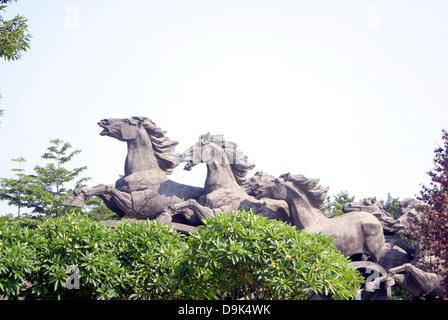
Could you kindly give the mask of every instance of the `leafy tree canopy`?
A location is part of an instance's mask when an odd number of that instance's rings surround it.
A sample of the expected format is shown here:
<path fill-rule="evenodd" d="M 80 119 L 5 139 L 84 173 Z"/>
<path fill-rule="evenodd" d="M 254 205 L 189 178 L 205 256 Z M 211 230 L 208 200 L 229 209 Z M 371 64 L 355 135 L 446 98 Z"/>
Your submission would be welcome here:
<path fill-rule="evenodd" d="M 330 197 L 327 198 L 325 205 L 327 210 L 335 217 L 344 214 L 342 210 L 344 204 L 352 202 L 355 200 L 355 196 L 350 196 L 349 192 L 347 191 L 340 191 L 337 195 L 333 196 L 333 200 L 332 201 Z"/>
<path fill-rule="evenodd" d="M 66 168 L 66 164 L 71 161 L 73 157 L 81 152 L 80 150 L 70 151 L 71 144 L 58 139 L 50 140 L 51 145 L 47 148 L 47 152 L 42 155 L 42 159 L 49 160 L 45 166 L 35 166 L 34 171 L 35 174 L 25 174 L 21 167 L 12 169 L 15 173 L 15 178 L 0 178 L 0 200 L 8 201 L 9 205 L 18 206 L 20 215 L 20 207 L 32 208 L 32 212 L 49 216 L 56 216 L 81 209 L 76 209 L 62 206 L 62 203 L 65 199 L 74 189 L 78 188 L 85 187 L 84 183 L 91 178 L 77 178 L 87 167 L 85 166 L 77 168 L 71 169 Z M 25 158 L 12 159 L 20 165 L 25 162 Z"/>
<path fill-rule="evenodd" d="M 21 54 L 26 51 L 29 47 L 29 43 L 32 35 L 28 32 L 28 28 L 27 19 L 20 15 L 16 15 L 12 20 L 5 20 L 0 14 L 0 56 L 6 60 L 17 60 L 21 58 Z M 6 6 L 1 4 L 6 4 L 13 1 L 7 0 L 2 0 L 0 3 L 0 11 L 5 11 Z"/>
<path fill-rule="evenodd" d="M 18 0 L 0 0 L 0 58 L 3 58 L 8 61 L 21 59 L 22 52 L 26 52 L 29 47 L 30 40 L 32 37 L 28 30 L 27 18 L 19 15 L 10 20 L 6 20 L 2 17 L 1 12 L 4 12 L 7 4 Z M 4 110 L 0 110 L 0 117 L 4 115 Z M 2 96 L 0 93 L 0 99 Z"/>

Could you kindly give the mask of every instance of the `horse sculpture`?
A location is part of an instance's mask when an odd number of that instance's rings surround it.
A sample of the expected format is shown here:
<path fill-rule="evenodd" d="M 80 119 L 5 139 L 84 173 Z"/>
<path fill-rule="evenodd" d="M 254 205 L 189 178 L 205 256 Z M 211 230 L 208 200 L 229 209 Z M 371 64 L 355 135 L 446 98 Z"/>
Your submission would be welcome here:
<path fill-rule="evenodd" d="M 133 117 L 129 119 L 104 119 L 97 124 L 104 129 L 99 135 L 108 136 L 127 143 L 127 153 L 123 177 L 117 180 L 114 186 L 110 185 L 98 188 L 77 190 L 64 201 L 63 205 L 82 207 L 86 199 L 96 196 L 102 199 L 107 207 L 122 217 L 127 216 L 143 220 L 158 220 L 166 223 L 181 222 L 186 233 L 194 232 L 194 228 L 185 225 L 195 226 L 201 224 L 204 218 L 213 217 L 216 212 L 229 212 L 240 209 L 251 210 L 268 218 L 286 221 L 307 232 L 320 232 L 327 236 L 333 236 L 333 241 L 342 254 L 354 260 L 357 256 L 369 256 L 371 261 L 355 261 L 350 264 L 367 276 L 373 270 L 374 281 L 367 282 L 361 298 L 390 296 L 390 286 L 395 282 L 407 291 L 417 295 L 421 293 L 437 295 L 442 295 L 441 279 L 438 275 L 420 267 L 418 259 L 412 260 L 415 248 L 402 243 L 401 234 L 412 226 L 411 211 L 405 213 L 398 222 L 391 218 L 376 201 L 368 199 L 361 203 L 353 203 L 343 206 L 344 215 L 332 218 L 325 215 L 323 205 L 329 189 L 318 186 L 319 179 L 309 179 L 301 175 L 285 174 L 276 179 L 272 176 L 258 172 L 251 178 L 246 178 L 248 171 L 254 168 L 235 143 L 225 140 L 222 135 L 202 135 L 196 143 L 181 155 L 173 151 L 178 142 L 169 139 L 164 132 L 146 117 Z M 207 176 L 203 188 L 184 185 L 171 180 L 167 177 L 182 162 L 187 162 L 184 169 L 191 170 L 196 164 L 205 163 L 207 167 Z M 405 250 L 390 250 L 395 244 Z M 415 212 L 415 219 L 422 218 Z"/>
<path fill-rule="evenodd" d="M 287 203 L 282 200 L 276 200 L 267 198 L 257 199 L 247 193 L 249 189 L 250 182 L 245 177 L 248 171 L 255 166 L 249 163 L 246 156 L 237 149 L 237 145 L 233 142 L 224 140 L 223 135 L 211 135 L 208 133 L 200 137 L 198 142 L 191 147 L 180 156 L 180 161 L 187 162 L 184 170 L 190 170 L 197 164 L 202 163 L 206 163 L 207 167 L 207 175 L 204 187 L 204 192 L 199 198 L 190 200 L 183 203 L 177 203 L 170 206 L 173 215 L 179 210 L 187 208 L 194 210 L 199 217 L 204 218 L 211 217 L 218 211 L 229 212 L 239 209 L 247 210 L 251 209 L 256 213 L 261 214 L 267 218 L 285 221 L 289 221 L 289 211 Z"/>
<path fill-rule="evenodd" d="M 372 261 L 376 262 L 391 250 L 391 246 L 385 243 L 382 225 L 376 217 L 369 213 L 360 211 L 352 212 L 333 218 L 329 218 L 324 215 L 323 205 L 327 192 L 327 188 L 323 188 L 318 185 L 319 179 L 308 179 L 301 175 L 288 174 L 280 175 L 279 179 L 273 179 L 271 184 L 260 185 L 256 191 L 258 198 L 263 197 L 286 200 L 289 206 L 290 214 L 295 225 L 301 230 L 308 232 L 321 232 L 327 236 L 333 236 L 333 240 L 336 246 L 344 256 L 350 257 L 356 254 L 365 254 L 369 255 Z"/>
<path fill-rule="evenodd" d="M 175 203 L 184 202 L 189 199 L 196 199 L 202 194 L 204 189 L 181 184 L 168 179 L 167 175 L 179 164 L 178 154 L 174 153 L 174 148 L 178 143 L 167 138 L 164 132 L 147 117 L 133 117 L 129 119 L 103 119 L 97 124 L 104 129 L 99 135 L 108 136 L 127 143 L 128 152 L 125 163 L 125 176 L 116 181 L 115 186 L 108 186 L 90 189 L 77 190 L 64 201 L 63 205 L 82 207 L 85 200 L 93 196 L 101 197 L 107 207 L 122 217 L 125 215 L 139 219 L 150 219 L 171 220 L 171 216 L 166 215 L 169 206 Z M 185 211 L 183 216 L 188 217 Z"/>

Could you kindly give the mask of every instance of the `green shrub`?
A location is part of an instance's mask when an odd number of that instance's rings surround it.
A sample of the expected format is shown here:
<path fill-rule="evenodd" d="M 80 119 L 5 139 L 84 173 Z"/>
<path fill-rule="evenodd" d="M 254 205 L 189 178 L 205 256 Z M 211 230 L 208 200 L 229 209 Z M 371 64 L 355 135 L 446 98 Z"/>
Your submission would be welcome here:
<path fill-rule="evenodd" d="M 123 268 L 115 255 L 113 244 L 114 240 L 110 229 L 79 214 L 69 214 L 59 218 L 47 218 L 36 228 L 36 234 L 41 241 L 36 248 L 36 263 L 38 267 L 31 281 L 34 285 L 31 292 L 31 298 L 50 299 L 108 299 L 117 297 L 120 290 L 120 277 Z M 79 285 L 77 289 L 76 285 L 77 281 Z"/>
<path fill-rule="evenodd" d="M 32 276 L 33 273 L 37 270 L 38 266 L 36 259 L 35 247 L 38 238 L 35 236 L 34 231 L 27 228 L 23 228 L 18 224 L 12 222 L 7 216 L 0 218 L 0 295 L 12 299 L 16 299 L 22 295 L 22 291 L 26 288 L 27 282 Z"/>
<path fill-rule="evenodd" d="M 121 223 L 112 231 L 114 240 L 116 254 L 124 269 L 122 286 L 123 284 L 123 289 L 122 296 L 130 299 L 166 299 L 178 297 L 175 291 L 172 284 L 176 283 L 173 278 L 179 257 L 182 253 L 186 245 L 180 233 L 158 221 L 146 222 Z"/>
<path fill-rule="evenodd" d="M 22 227 L 7 217 L 0 219 L 0 295 L 9 298 L 48 299 L 166 299 L 177 296 L 173 289 L 176 282 L 173 278 L 178 258 L 187 245 L 181 235 L 173 229 L 159 222 L 121 223 L 115 228 L 109 228 L 80 214 L 70 214 L 63 217 L 44 219 L 35 230 Z"/>
<path fill-rule="evenodd" d="M 317 234 L 307 234 L 279 221 L 268 219 L 250 212 L 240 211 L 229 214 L 223 213 L 205 221 L 205 225 L 185 240 L 182 235 L 166 225 L 156 221 L 148 222 L 120 223 L 116 228 L 109 228 L 80 214 L 71 214 L 57 218 L 45 218 L 34 230 L 12 222 L 7 218 L 0 218 L 0 295 L 12 299 L 214 299 L 224 296 L 234 298 L 277 299 L 310 299 L 314 293 L 331 296 L 336 299 L 347 299 L 355 295 L 362 281 L 360 274 L 348 266 L 348 260 L 338 252 L 330 238 Z"/>
<path fill-rule="evenodd" d="M 189 236 L 188 243 L 178 274 L 179 284 L 185 298 L 191 299 L 218 298 L 222 296 L 251 299 L 310 299 L 315 293 L 330 296 L 335 299 L 347 299 L 356 295 L 363 280 L 359 272 L 348 266 L 348 260 L 336 248 L 331 239 L 320 234 L 310 234 L 298 231 L 295 227 L 276 220 L 268 220 L 262 216 L 244 211 L 217 214 L 214 218 L 205 220 L 205 225 L 195 234 Z"/>

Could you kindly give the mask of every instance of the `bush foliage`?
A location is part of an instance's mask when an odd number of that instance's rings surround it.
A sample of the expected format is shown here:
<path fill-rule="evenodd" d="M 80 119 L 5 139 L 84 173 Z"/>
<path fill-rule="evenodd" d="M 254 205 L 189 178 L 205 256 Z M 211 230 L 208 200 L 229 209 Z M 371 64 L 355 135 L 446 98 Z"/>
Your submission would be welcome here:
<path fill-rule="evenodd" d="M 348 266 L 348 261 L 336 248 L 331 239 L 320 234 L 310 234 L 298 231 L 295 227 L 277 220 L 269 220 L 262 216 L 243 211 L 237 211 L 230 214 L 224 213 L 217 214 L 214 218 L 205 220 L 205 226 L 188 238 L 188 246 L 181 263 L 179 279 L 187 298 L 198 299 L 205 297 L 212 298 L 223 296 L 235 298 L 270 299 L 310 299 L 316 293 L 338 299 L 347 299 L 357 294 L 357 290 L 363 280 L 355 269 Z"/>
<path fill-rule="evenodd" d="M 37 238 L 32 230 L 27 228 L 23 228 L 18 224 L 13 223 L 7 218 L 0 218 L 0 295 L 5 295 L 12 299 L 17 298 L 22 293 L 21 289 L 25 286 L 27 281 L 32 278 L 33 275 L 38 268 L 36 257 L 36 252 L 35 248 L 37 243 Z"/>
<path fill-rule="evenodd" d="M 114 251 L 122 266 L 122 279 L 121 283 L 122 291 L 122 297 L 133 299 L 162 299 L 177 298 L 176 292 L 173 288 L 174 279 L 173 281 L 174 271 L 179 257 L 186 246 L 180 233 L 158 221 L 153 222 L 135 223 L 120 223 L 113 232 L 114 242 Z"/>
<path fill-rule="evenodd" d="M 47 218 L 35 228 L 24 227 L 12 222 L 10 218 L 0 218 L 0 295 L 12 299 L 215 299 L 222 298 L 285 299 L 309 299 L 316 293 L 330 296 L 336 299 L 347 299 L 355 295 L 362 281 L 360 274 L 348 266 L 348 260 L 338 252 L 330 238 L 317 234 L 309 234 L 298 231 L 293 226 L 244 211 L 239 211 L 229 214 L 219 214 L 205 221 L 205 225 L 195 234 L 185 237 L 170 227 L 156 221 L 148 222 L 120 223 L 116 228 L 110 228 L 77 213 L 55 218 Z"/>
<path fill-rule="evenodd" d="M 105 299 L 118 296 L 117 290 L 121 266 L 113 250 L 113 234 L 107 228 L 98 222 L 94 222 L 80 215 L 72 214 L 56 219 L 47 218 L 36 230 L 36 236 L 39 242 L 36 248 L 36 261 L 39 267 L 31 280 L 33 284 L 30 295 L 36 298 L 54 299 L 77 298 L 90 299 L 94 298 Z M 76 272 L 79 276 L 79 289 L 67 289 L 67 280 Z"/>

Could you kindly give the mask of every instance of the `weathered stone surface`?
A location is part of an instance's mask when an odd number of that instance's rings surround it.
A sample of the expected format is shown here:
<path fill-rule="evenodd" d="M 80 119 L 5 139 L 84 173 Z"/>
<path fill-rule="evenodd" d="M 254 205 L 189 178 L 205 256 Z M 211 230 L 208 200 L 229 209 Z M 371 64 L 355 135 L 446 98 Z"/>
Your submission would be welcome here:
<path fill-rule="evenodd" d="M 205 163 L 207 167 L 207 176 L 204 185 L 204 193 L 194 201 L 190 200 L 182 204 L 175 204 L 171 208 L 174 212 L 187 208 L 193 209 L 200 218 L 211 216 L 216 212 L 229 212 L 240 209 L 248 210 L 251 209 L 256 213 L 271 219 L 276 219 L 284 221 L 290 221 L 288 205 L 285 201 L 268 198 L 257 199 L 247 192 L 251 182 L 246 177 L 247 172 L 255 166 L 248 162 L 246 157 L 242 152 L 237 149 L 237 145 L 233 142 L 225 140 L 222 135 L 213 135 L 207 134 L 201 136 L 197 142 L 180 156 L 180 161 L 186 162 L 185 169 L 190 171 L 196 164 Z"/>
<path fill-rule="evenodd" d="M 416 200 L 411 198 L 408 198 L 401 201 L 400 206 L 398 212 L 398 222 L 407 230 L 411 231 L 415 229 L 416 222 L 421 222 L 421 210 L 422 204 Z"/>
<path fill-rule="evenodd" d="M 168 210 L 170 205 L 192 199 L 196 199 L 203 193 L 203 189 L 182 184 L 169 180 L 167 176 L 179 163 L 179 155 L 173 151 L 177 143 L 167 138 L 164 131 L 159 128 L 149 119 L 145 117 L 133 117 L 129 119 L 104 119 L 97 124 L 104 129 L 100 134 L 104 136 L 108 136 L 127 143 L 128 151 L 125 163 L 125 176 L 119 179 L 114 186 L 108 186 L 92 189 L 78 190 L 64 202 L 64 205 L 82 206 L 84 200 L 96 195 L 101 198 L 109 209 L 115 212 L 121 217 L 127 216 L 139 219 L 157 219 Z"/>
<path fill-rule="evenodd" d="M 354 202 L 348 203 L 343 206 L 342 211 L 346 213 L 356 211 L 361 211 L 368 212 L 375 216 L 381 223 L 383 227 L 385 234 L 389 235 L 393 235 L 398 232 L 404 230 L 404 227 L 387 212 L 384 209 L 383 205 L 378 201 L 374 198 L 368 198 L 360 202 Z"/>
<path fill-rule="evenodd" d="M 422 203 L 417 200 L 413 198 L 406 198 L 401 201 L 400 202 L 399 208 L 397 212 L 397 218 L 400 218 L 402 215 L 412 213 L 413 215 L 417 215 L 420 211 L 422 206 Z"/>
<path fill-rule="evenodd" d="M 302 175 L 295 175 L 287 173 L 281 176 L 270 183 L 258 188 L 258 197 L 266 197 L 285 200 L 288 203 L 290 212 L 295 225 L 301 230 L 308 232 L 321 232 L 325 235 L 329 236 L 333 236 L 333 240 L 337 248 L 346 256 L 350 257 L 357 254 L 368 254 L 373 261 L 377 261 L 387 253 L 391 248 L 385 241 L 382 225 L 372 214 L 360 211 L 352 212 L 333 218 L 329 218 L 324 215 L 323 209 L 323 205 L 327 192 L 327 188 L 323 188 L 318 185 L 318 179 L 308 179 Z"/>

